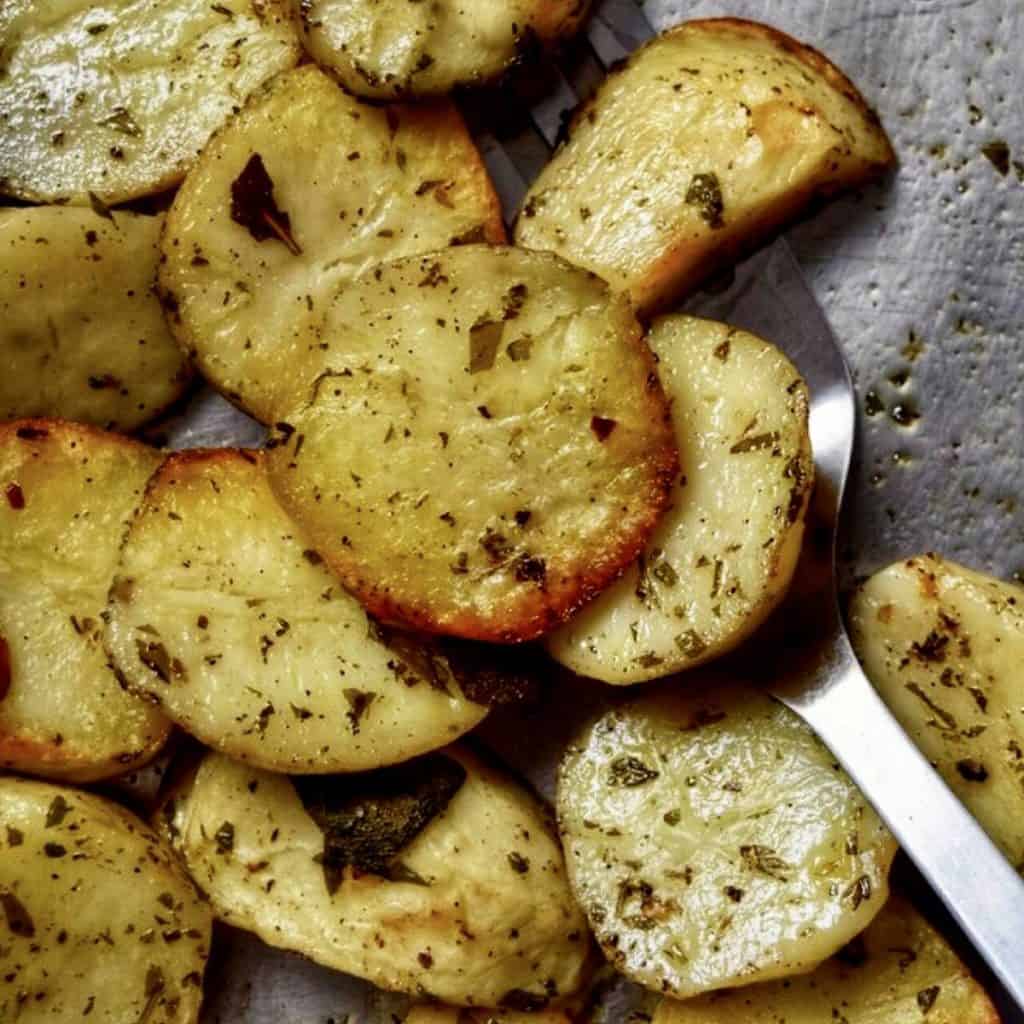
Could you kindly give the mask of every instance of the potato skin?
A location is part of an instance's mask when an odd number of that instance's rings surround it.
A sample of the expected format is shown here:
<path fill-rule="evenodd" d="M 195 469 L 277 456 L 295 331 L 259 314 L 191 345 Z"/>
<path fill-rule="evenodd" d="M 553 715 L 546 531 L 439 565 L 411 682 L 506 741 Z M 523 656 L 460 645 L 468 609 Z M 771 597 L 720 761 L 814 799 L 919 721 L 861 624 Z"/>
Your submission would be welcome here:
<path fill-rule="evenodd" d="M 145 763 L 164 745 L 171 723 L 150 704 L 126 692 L 111 669 L 101 643 L 101 619 L 122 533 L 160 456 L 142 444 L 92 427 L 57 420 L 27 419 L 0 424 L 0 663 L 0 768 L 78 782 L 106 778 Z"/>
<path fill-rule="evenodd" d="M 959 565 L 932 553 L 897 562 L 871 576 L 856 592 L 849 608 L 853 643 L 865 671 L 902 726 L 1017 868 L 1024 872 L 1024 701 L 1020 667 L 1024 662 L 1024 589 Z"/>
<path fill-rule="evenodd" d="M 849 80 L 821 54 L 769 26 L 732 17 L 685 22 L 646 44 L 606 81 L 574 117 L 569 136 L 530 190 L 515 226 L 516 244 L 553 251 L 595 272 L 629 294 L 645 316 L 665 310 L 720 267 L 738 259 L 820 201 L 879 177 L 896 162 L 892 149 L 876 117 Z"/>
<path fill-rule="evenodd" d="M 300 952 L 319 963 L 364 978 L 382 988 L 437 999 L 456 1006 L 543 1007 L 550 1001 L 576 992 L 584 982 L 591 948 L 585 922 L 568 889 L 561 851 L 545 810 L 531 794 L 463 747 L 450 747 L 441 752 L 463 765 L 469 776 L 444 810 L 397 855 L 408 881 L 393 881 L 347 868 L 334 895 L 329 894 L 320 862 L 325 838 L 303 807 L 290 781 L 209 754 L 174 796 L 160 818 L 195 879 L 211 899 L 218 918 L 254 932 L 271 945 Z"/>
<path fill-rule="evenodd" d="M 68 788 L 8 777 L 0 778 L 0 900 L 4 969 L 0 977 L 0 1019 L 28 1023 L 85 1018 L 114 1023 L 146 1020 L 161 1024 L 194 1024 L 198 1017 L 202 993 L 202 976 L 210 946 L 212 916 L 170 848 L 139 820 L 108 800 Z"/>

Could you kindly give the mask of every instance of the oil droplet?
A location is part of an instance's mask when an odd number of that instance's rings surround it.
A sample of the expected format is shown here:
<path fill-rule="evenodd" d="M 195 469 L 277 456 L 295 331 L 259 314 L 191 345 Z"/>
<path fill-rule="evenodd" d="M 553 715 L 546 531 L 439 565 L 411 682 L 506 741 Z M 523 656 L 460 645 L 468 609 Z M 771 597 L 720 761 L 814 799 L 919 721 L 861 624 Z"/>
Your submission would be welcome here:
<path fill-rule="evenodd" d="M 910 454 L 903 451 L 897 450 L 892 453 L 891 459 L 894 464 L 901 465 L 908 465 L 912 460 Z"/>
<path fill-rule="evenodd" d="M 878 395 L 874 390 L 869 390 L 865 396 L 864 403 L 864 411 L 867 416 L 872 417 L 884 412 L 885 407 Z"/>
<path fill-rule="evenodd" d="M 901 353 L 908 361 L 913 362 L 923 353 L 925 346 L 924 340 L 917 335 L 915 331 L 911 329 L 908 333 L 908 339 L 901 350 Z"/>
<path fill-rule="evenodd" d="M 879 486 L 883 483 L 885 479 L 884 475 L 878 472 L 873 472 L 870 477 L 870 483 L 874 486 Z"/>
<path fill-rule="evenodd" d="M 909 377 L 909 371 L 905 369 L 901 369 L 890 375 L 888 379 L 894 387 L 902 389 L 908 383 Z"/>
<path fill-rule="evenodd" d="M 915 422 L 921 418 L 921 415 L 916 409 L 912 402 L 907 401 L 898 403 L 893 406 L 890 412 L 890 418 L 898 425 L 904 427 L 911 427 Z"/>

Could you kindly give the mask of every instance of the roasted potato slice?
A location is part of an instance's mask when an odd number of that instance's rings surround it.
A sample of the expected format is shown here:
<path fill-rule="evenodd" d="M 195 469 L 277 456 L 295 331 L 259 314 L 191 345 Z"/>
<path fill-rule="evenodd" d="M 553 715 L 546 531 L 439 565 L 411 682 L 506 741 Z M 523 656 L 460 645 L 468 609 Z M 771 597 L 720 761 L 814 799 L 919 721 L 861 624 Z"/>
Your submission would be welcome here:
<path fill-rule="evenodd" d="M 686 693 L 665 690 L 606 713 L 567 750 L 559 775 L 558 810 L 572 886 L 607 957 L 620 972 L 648 988 L 678 997 L 806 972 L 844 945 L 873 919 L 888 895 L 888 869 L 897 847 L 879 819 L 826 749 L 793 713 L 753 688 L 718 681 Z"/>
<path fill-rule="evenodd" d="M 295 373 L 296 354 L 319 342 L 315 329 L 338 286 L 385 260 L 436 249 L 465 240 L 504 241 L 500 204 L 481 159 L 455 107 L 448 101 L 425 106 L 378 107 L 356 101 L 314 66 L 306 66 L 279 77 L 258 94 L 210 143 L 178 193 L 167 219 L 160 282 L 174 331 L 213 385 L 263 422 L 274 422 L 278 409 L 311 383 Z"/>
<path fill-rule="evenodd" d="M 1024 683 L 1024 589 L 960 566 L 931 553 L 894 564 L 874 575 L 857 590 L 850 607 L 850 625 L 855 648 L 870 679 L 906 731 L 1018 869 L 1024 871 Z"/>
<path fill-rule="evenodd" d="M 987 995 L 947 943 L 907 901 L 894 895 L 866 929 L 839 953 L 807 975 L 702 996 L 683 1002 L 664 999 L 654 1014 L 654 1024 L 823 1024 L 830 1021 L 852 1024 L 972 1024 L 999 1024 L 999 1017 Z"/>
<path fill-rule="evenodd" d="M 557 624 L 614 578 L 641 551 L 675 484 L 677 460 L 668 407 L 640 328 L 626 299 L 611 295 L 603 282 L 551 255 L 488 246 L 465 246 L 383 265 L 341 289 L 327 315 L 320 345 L 302 371 L 314 381 L 299 405 L 285 413 L 267 462 L 273 488 L 329 565 L 374 615 L 423 630 L 491 641 L 529 640 Z"/>
<path fill-rule="evenodd" d="M 754 335 L 715 322 L 679 315 L 657 320 L 646 338 L 658 359 L 658 375 L 670 399 L 682 473 L 671 507 L 634 567 L 546 641 L 553 658 L 580 674 L 615 684 L 640 682 L 692 667 L 729 651 L 753 632 L 784 597 L 799 557 L 807 502 L 813 482 L 806 386 L 792 363 L 774 347 Z"/>
<path fill-rule="evenodd" d="M 554 251 L 627 292 L 645 313 L 665 308 L 722 265 L 747 252 L 814 203 L 877 177 L 894 164 L 894 153 L 879 122 L 851 82 L 820 53 L 766 25 L 731 18 L 691 21 L 668 31 L 633 54 L 620 70 L 611 74 L 571 122 L 570 135 L 531 188 L 516 224 L 516 242 L 531 248 Z"/>
<path fill-rule="evenodd" d="M 461 85 L 475 85 L 497 78 L 530 51 L 568 37 L 577 30 L 590 5 L 588 0 L 490 0 L 485 4 L 467 4 L 457 0 L 441 0 L 426 5 L 399 0 L 291 0 L 301 23 L 303 42 L 315 61 L 332 70 L 351 93 L 378 99 L 442 95 Z"/>
<path fill-rule="evenodd" d="M 405 1018 L 404 1024 L 573 1024 L 571 1019 L 565 1012 L 554 1010 L 535 1012 L 522 1012 L 511 1010 L 471 1009 L 439 1006 L 418 1006 L 413 1008 Z"/>
<path fill-rule="evenodd" d="M 320 963 L 366 979 L 383 988 L 441 999 L 452 1004 L 535 1009 L 580 987 L 590 944 L 585 923 L 568 890 L 561 851 L 541 805 L 522 788 L 463 749 L 447 748 L 445 752 L 368 774 L 288 780 L 211 754 L 202 761 L 193 778 L 164 810 L 163 820 L 193 877 L 209 896 L 219 918 L 255 933 L 274 946 L 298 951 Z"/>
<path fill-rule="evenodd" d="M 85 426 L 52 420 L 23 420 L 0 424 L 0 649 L 0 768 L 77 781 L 88 781 L 111 776 L 147 761 L 165 742 L 171 723 L 152 705 L 125 691 L 109 666 L 101 641 L 101 620 L 124 528 L 160 455 L 128 439 Z"/>
<path fill-rule="evenodd" d="M 150 420 L 181 396 L 191 376 L 184 358 L 167 327 L 154 290 L 162 218 L 119 212 L 105 219 L 86 209 L 42 207 L 0 211 L 0 366 L 0 418 L 55 416 L 130 431 Z"/>
<path fill-rule="evenodd" d="M 110 801 L 72 789 L 10 777 L 0 778 L 0 896 L 3 969 L 0 973 L 0 1019 L 21 1024 L 89 1019 L 105 1022 L 150 1022 L 154 1024 L 195 1024 L 202 996 L 202 977 L 210 946 L 212 918 L 208 905 L 200 898 L 171 849 L 143 823 Z"/>
<path fill-rule="evenodd" d="M 6 0 L 0 7 L 0 38 L 4 44 L 4 73 L 0 80 L 0 192 L 40 202 L 67 201 L 98 207 L 162 191 L 179 181 L 209 137 L 243 99 L 266 79 L 298 62 L 301 47 L 285 0 L 157 0 L 111 0 L 101 5 L 80 0 Z"/>
<path fill-rule="evenodd" d="M 108 608 L 106 642 L 115 663 L 132 689 L 156 701 L 173 720 L 213 748 L 268 769 L 298 773 L 356 771 L 396 762 L 444 745 L 480 722 L 487 710 L 465 698 L 443 660 L 409 638 L 404 648 L 388 644 L 360 606 L 302 543 L 266 482 L 261 453 L 224 449 L 174 454 L 155 474 L 125 540 Z"/>

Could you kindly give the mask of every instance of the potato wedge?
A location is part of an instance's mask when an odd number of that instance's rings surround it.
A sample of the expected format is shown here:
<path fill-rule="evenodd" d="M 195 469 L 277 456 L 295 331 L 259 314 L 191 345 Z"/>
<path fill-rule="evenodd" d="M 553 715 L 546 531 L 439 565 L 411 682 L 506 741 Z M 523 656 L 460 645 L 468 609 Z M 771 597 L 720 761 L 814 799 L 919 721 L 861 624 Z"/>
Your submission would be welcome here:
<path fill-rule="evenodd" d="M 665 309 L 718 268 L 746 253 L 816 202 L 876 178 L 895 163 L 893 150 L 880 124 L 852 83 L 820 53 L 766 25 L 730 18 L 690 21 L 666 32 L 632 55 L 620 70 L 611 74 L 573 119 L 568 142 L 558 150 L 527 195 L 515 229 L 516 244 L 554 252 L 600 275 L 614 287 L 628 292 L 642 312 Z"/>
<path fill-rule="evenodd" d="M 498 77 L 530 52 L 570 36 L 577 30 L 590 5 L 589 0 L 490 0 L 485 4 L 468 4 L 455 0 L 443 0 L 426 4 L 395 0 L 291 0 L 300 20 L 304 46 L 317 62 L 333 71 L 348 90 L 358 95 L 379 99 L 442 95 L 458 86 L 482 84 Z"/>
<path fill-rule="evenodd" d="M 678 998 L 806 972 L 839 949 L 871 921 L 888 896 L 888 870 L 897 847 L 879 819 L 821 743 L 793 713 L 755 689 L 721 682 L 688 692 L 664 691 L 610 711 L 585 731 L 564 757 L 558 783 L 558 810 L 571 883 L 607 957 L 620 972 L 644 986 Z"/>
<path fill-rule="evenodd" d="M 987 995 L 947 943 L 907 901 L 894 895 L 868 927 L 837 955 L 823 963 L 811 973 L 781 982 L 772 982 L 706 995 L 682 1002 L 662 1000 L 654 1015 L 653 1024 L 823 1024 L 832 1021 L 844 1024 L 962 1024 L 999 1024 L 999 1017 Z"/>
<path fill-rule="evenodd" d="M 852 639 L 864 669 L 900 723 L 1017 868 L 1024 873 L 1024 682 L 1024 589 L 961 566 L 931 553 L 891 565 L 870 578 L 855 594 L 849 610 Z"/>
<path fill-rule="evenodd" d="M 5 0 L 0 7 L 0 38 L 4 44 L 4 73 L 0 80 L 0 192 L 39 202 L 66 201 L 98 207 L 162 191 L 178 182 L 211 134 L 259 84 L 298 61 L 301 47 L 285 0 L 225 0 L 215 5 L 203 0 L 113 0 L 100 5 L 82 0 Z"/>
<path fill-rule="evenodd" d="M 260 453 L 221 449 L 180 453 L 169 458 L 152 479 L 122 549 L 107 614 L 106 645 L 131 689 L 154 700 L 175 722 L 217 750 L 264 768 L 295 773 L 357 771 L 397 762 L 445 745 L 480 722 L 487 709 L 466 699 L 444 661 L 409 638 L 406 649 L 388 645 L 362 609 L 295 534 L 294 527 L 271 494 Z"/>
<path fill-rule="evenodd" d="M 419 107 L 375 107 L 355 100 L 317 68 L 307 65 L 272 81 L 213 139 L 182 186 L 169 213 L 164 241 L 160 284 L 177 338 L 194 356 L 204 375 L 225 395 L 264 422 L 273 422 L 297 390 L 308 391 L 309 381 L 295 373 L 296 354 L 319 342 L 315 329 L 337 287 L 382 261 L 470 240 L 503 242 L 501 208 L 481 159 L 455 107 L 448 102 Z"/>
<path fill-rule="evenodd" d="M 167 738 L 171 723 L 152 705 L 126 692 L 116 679 L 101 644 L 101 616 L 113 575 L 122 534 L 150 474 L 160 462 L 158 453 L 128 439 L 85 426 L 52 420 L 22 420 L 0 424 L 0 649 L 0 768 L 74 781 L 89 781 L 111 776 L 145 762 L 157 752 Z"/>
<path fill-rule="evenodd" d="M 0 1019 L 23 1024 L 90 1019 L 105 1022 L 150 1022 L 154 1024 L 193 1024 L 198 1018 L 202 992 L 202 978 L 210 947 L 212 916 L 169 847 L 143 823 L 111 801 L 68 788 L 9 777 L 0 778 L 0 896 L 3 969 L 0 973 Z"/>
<path fill-rule="evenodd" d="M 264 773 L 211 753 L 201 763 L 192 779 L 164 810 L 163 819 L 192 876 L 209 896 L 218 916 L 275 946 L 298 951 L 320 963 L 366 979 L 382 988 L 441 999 L 452 1004 L 535 1009 L 580 987 L 590 944 L 585 922 L 568 891 L 561 852 L 543 807 L 522 788 L 463 749 L 447 748 L 444 752 L 375 773 L 296 780 Z M 429 788 L 453 769 L 459 784 L 432 801 Z M 351 822 L 371 821 L 362 840 Z M 337 827 L 324 831 L 312 815 Z M 426 807 L 410 831 L 404 827 Z M 311 784 L 304 803 L 298 792 Z M 354 855 L 365 868 L 350 863 Z"/>
<path fill-rule="evenodd" d="M 711 321 L 679 315 L 656 320 L 646 339 L 658 358 L 658 375 L 670 399 L 682 473 L 670 507 L 635 566 L 545 641 L 551 656 L 577 673 L 614 684 L 642 682 L 701 664 L 735 648 L 763 622 L 785 595 L 799 556 L 814 469 L 810 449 L 807 388 L 796 369 L 780 351 L 754 335 Z"/>
<path fill-rule="evenodd" d="M 565 1012 L 554 1010 L 535 1012 L 523 1012 L 504 1010 L 477 1010 L 439 1006 L 417 1006 L 412 1009 L 404 1020 L 404 1024 L 573 1024 L 571 1019 Z"/>
<path fill-rule="evenodd" d="M 342 289 L 327 314 L 310 389 L 300 405 L 285 413 L 267 462 L 271 486 L 333 570 L 375 616 L 423 630 L 497 642 L 531 639 L 556 625 L 618 575 L 641 551 L 675 484 L 677 459 L 667 403 L 629 303 L 610 294 L 604 283 L 548 254 L 473 245 L 385 264 Z"/>
<path fill-rule="evenodd" d="M 0 210 L 0 363 L 5 371 L 0 379 L 0 419 L 51 415 L 130 432 L 156 416 L 182 395 L 191 377 L 185 358 L 168 330 L 154 290 L 162 216 L 148 217 L 120 211 L 105 219 L 88 210 L 59 207 Z"/>

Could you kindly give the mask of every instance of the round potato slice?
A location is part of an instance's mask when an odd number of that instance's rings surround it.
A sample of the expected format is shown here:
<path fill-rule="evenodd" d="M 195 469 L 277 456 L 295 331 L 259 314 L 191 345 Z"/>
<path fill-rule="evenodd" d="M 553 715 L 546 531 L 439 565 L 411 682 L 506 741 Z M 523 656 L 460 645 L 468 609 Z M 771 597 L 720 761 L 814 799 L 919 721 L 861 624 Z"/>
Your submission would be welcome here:
<path fill-rule="evenodd" d="M 444 0 L 427 4 L 393 0 L 292 0 L 302 25 L 303 44 L 317 62 L 335 72 L 346 88 L 355 94 L 380 99 L 446 94 L 459 85 L 477 85 L 497 78 L 529 52 L 575 33 L 586 14 L 590 0 L 491 0 L 484 4 L 467 4 L 458 0 Z"/>
<path fill-rule="evenodd" d="M 174 721 L 213 748 L 268 769 L 292 772 L 357 771 L 397 762 L 444 745 L 480 722 L 487 709 L 465 699 L 446 663 L 410 639 L 404 648 L 388 645 L 362 609 L 303 543 L 269 489 L 260 453 L 224 450 L 180 453 L 168 459 L 152 479 L 123 546 L 108 608 L 106 642 L 115 663 L 132 689 L 155 700 Z"/>
<path fill-rule="evenodd" d="M 271 422 L 298 391 L 308 394 L 309 381 L 295 372 L 296 355 L 318 341 L 313 330 L 338 286 L 384 260 L 445 247 L 463 240 L 504 241 L 500 205 L 481 159 L 456 108 L 447 102 L 418 107 L 375 107 L 355 100 L 312 65 L 278 77 L 256 96 L 211 142 L 179 191 L 167 219 L 160 282 L 174 332 L 215 387 L 262 421 Z"/>
<path fill-rule="evenodd" d="M 549 630 L 619 574 L 640 552 L 667 501 L 678 467 L 667 402 L 630 306 L 596 278 L 549 255 L 504 248 L 465 246 L 381 266 L 341 290 L 327 315 L 309 397 L 285 415 L 267 463 L 273 488 L 327 562 L 372 614 L 419 629 L 491 641 L 519 641 Z"/>
<path fill-rule="evenodd" d="M 179 181 L 213 131 L 257 85 L 299 60 L 300 46 L 285 0 L 110 0 L 102 5 L 80 0 L 6 0 L 0 8 L 4 74 L 0 78 L 0 192 L 36 201 L 69 200 L 98 207 L 161 191 Z"/>
<path fill-rule="evenodd" d="M 0 424 L 0 760 L 0 768 L 78 781 L 92 781 L 133 768 L 151 758 L 166 741 L 171 723 L 152 705 L 126 692 L 110 668 L 101 641 L 101 620 L 124 529 L 160 456 L 155 452 L 130 440 L 89 427 L 52 420 L 24 420 Z"/>
<path fill-rule="evenodd" d="M 1018 869 L 1024 873 L 1024 679 L 1024 589 L 961 566 L 930 553 L 888 566 L 871 577 L 856 593 L 850 606 L 850 625 L 855 647 L 867 674 L 906 731 Z"/>
<path fill-rule="evenodd" d="M 724 683 L 685 694 L 665 691 L 606 713 L 568 750 L 559 773 L 558 810 L 572 886 L 607 957 L 619 971 L 648 988 L 678 997 L 806 972 L 839 949 L 870 922 L 887 898 L 888 870 L 897 847 L 879 819 L 821 743 L 794 714 L 754 689 Z"/>
<path fill-rule="evenodd" d="M 0 418 L 55 416 L 130 431 L 149 421 L 182 395 L 191 376 L 184 357 L 167 327 L 154 290 L 162 216 L 152 217 L 120 212 L 105 219 L 88 210 L 59 207 L 11 209 L 0 213 L 0 357 L 5 371 L 0 381 Z"/>
<path fill-rule="evenodd" d="M 149 1022 L 153 1024 L 195 1024 L 202 996 L 202 978 L 210 947 L 212 916 L 168 846 L 144 824 L 110 801 L 71 789 L 8 777 L 0 780 L 0 930 L 4 969 L 0 972 L 0 1019 L 25 1024 L 86 1019 L 104 1022 Z"/>
<path fill-rule="evenodd" d="M 322 964 L 367 979 L 382 988 L 441 999 L 455 1005 L 503 1006 L 519 1010 L 542 1009 L 548 1001 L 580 987 L 590 944 L 585 922 L 568 889 L 561 851 L 542 805 L 519 786 L 463 749 L 447 748 L 445 752 L 374 773 L 295 780 L 264 773 L 215 754 L 205 757 L 192 779 L 164 809 L 163 819 L 192 876 L 208 895 L 218 916 L 278 947 L 297 951 Z"/>
<path fill-rule="evenodd" d="M 905 899 L 893 896 L 868 927 L 838 954 L 807 975 L 703 996 L 682 1002 L 662 1000 L 654 1015 L 654 1024 L 821 1024 L 834 1021 L 838 1024 L 960 1024 L 999 1024 L 999 1016 L 987 995 L 947 943 Z"/>
<path fill-rule="evenodd" d="M 669 316 L 655 322 L 646 339 L 659 358 L 658 374 L 671 402 L 682 473 L 670 507 L 635 566 L 546 641 L 551 656 L 579 674 L 615 684 L 642 682 L 701 664 L 731 650 L 754 632 L 784 597 L 797 564 L 814 469 L 810 450 L 807 389 L 797 370 L 781 352 L 755 336 L 720 323 L 684 316 Z"/>

